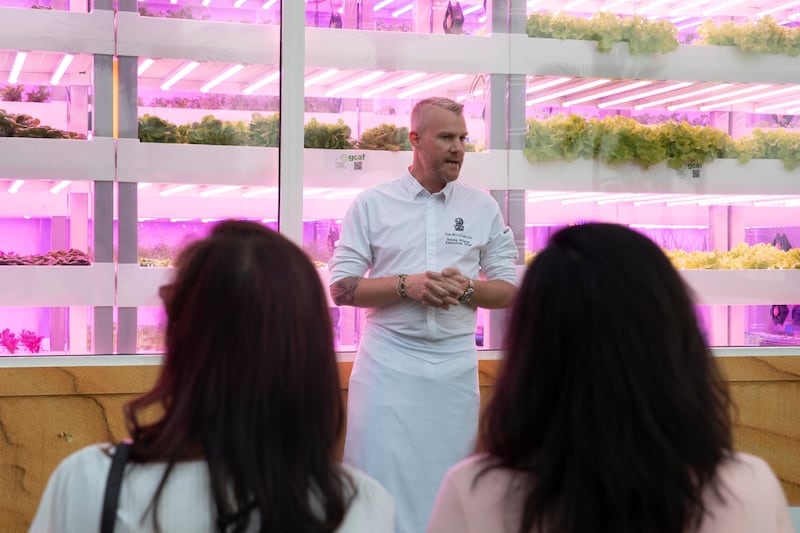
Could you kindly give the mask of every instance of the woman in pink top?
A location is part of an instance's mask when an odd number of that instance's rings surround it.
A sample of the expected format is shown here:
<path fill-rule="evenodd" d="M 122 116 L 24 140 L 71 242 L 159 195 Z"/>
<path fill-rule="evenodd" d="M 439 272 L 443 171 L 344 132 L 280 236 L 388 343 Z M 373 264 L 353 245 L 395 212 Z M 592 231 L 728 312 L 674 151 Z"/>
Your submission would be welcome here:
<path fill-rule="evenodd" d="M 792 533 L 787 504 L 777 479 L 762 459 L 732 451 L 730 399 L 714 359 L 700 331 L 689 291 L 662 251 L 651 240 L 621 225 L 593 223 L 565 228 L 555 234 L 527 271 L 517 296 L 508 329 L 507 352 L 494 396 L 483 418 L 481 433 L 485 453 L 472 457 L 452 468 L 442 484 L 428 533 Z"/>

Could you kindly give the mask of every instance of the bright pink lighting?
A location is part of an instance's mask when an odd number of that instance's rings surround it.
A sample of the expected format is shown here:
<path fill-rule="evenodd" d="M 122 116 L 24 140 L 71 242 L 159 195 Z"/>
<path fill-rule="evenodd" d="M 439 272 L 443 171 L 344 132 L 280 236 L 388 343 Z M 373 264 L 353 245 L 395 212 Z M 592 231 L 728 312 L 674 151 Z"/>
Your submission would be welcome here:
<path fill-rule="evenodd" d="M 71 63 L 74 58 L 74 56 L 70 54 L 65 54 L 61 62 L 51 78 L 50 83 L 52 85 L 58 85 L 62 77 Z"/>
<path fill-rule="evenodd" d="M 17 53 L 8 78 L 8 83 L 13 84 L 17 84 L 19 75 L 20 74 L 24 63 L 27 56 L 27 52 L 19 51 Z"/>

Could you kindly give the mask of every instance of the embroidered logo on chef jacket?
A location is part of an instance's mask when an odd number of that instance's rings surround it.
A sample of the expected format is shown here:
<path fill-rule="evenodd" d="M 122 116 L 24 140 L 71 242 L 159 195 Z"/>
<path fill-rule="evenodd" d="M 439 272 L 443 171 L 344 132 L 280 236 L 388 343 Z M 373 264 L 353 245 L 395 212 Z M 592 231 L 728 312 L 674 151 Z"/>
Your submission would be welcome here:
<path fill-rule="evenodd" d="M 471 247 L 473 246 L 473 236 L 469 235 L 459 232 L 445 232 L 444 237 L 446 245 L 451 245 Z"/>
<path fill-rule="evenodd" d="M 463 218 L 457 217 L 456 219 L 455 217 L 455 222 L 454 227 L 455 231 L 460 231 L 458 232 L 464 231 L 464 223 Z"/>

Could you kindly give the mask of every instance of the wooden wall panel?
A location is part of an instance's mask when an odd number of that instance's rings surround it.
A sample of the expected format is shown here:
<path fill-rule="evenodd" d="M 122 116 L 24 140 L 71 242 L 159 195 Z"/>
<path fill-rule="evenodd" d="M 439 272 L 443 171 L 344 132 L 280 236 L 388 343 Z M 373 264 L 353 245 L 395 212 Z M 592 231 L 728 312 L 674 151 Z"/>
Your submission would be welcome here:
<path fill-rule="evenodd" d="M 0 531 L 7 533 L 26 532 L 49 475 L 61 460 L 69 454 L 91 443 L 118 440 L 126 435 L 122 412 L 123 404 L 148 389 L 157 377 L 158 366 L 133 366 L 129 367 L 68 367 L 0 368 Z M 737 448 L 764 457 L 780 477 L 791 505 L 800 505 L 800 357 L 737 357 L 719 359 L 729 383 L 738 412 L 735 434 Z M 482 407 L 490 400 L 499 366 L 499 361 L 481 361 L 479 365 Z M 352 363 L 339 363 L 340 376 L 345 402 L 347 398 L 347 383 Z"/>

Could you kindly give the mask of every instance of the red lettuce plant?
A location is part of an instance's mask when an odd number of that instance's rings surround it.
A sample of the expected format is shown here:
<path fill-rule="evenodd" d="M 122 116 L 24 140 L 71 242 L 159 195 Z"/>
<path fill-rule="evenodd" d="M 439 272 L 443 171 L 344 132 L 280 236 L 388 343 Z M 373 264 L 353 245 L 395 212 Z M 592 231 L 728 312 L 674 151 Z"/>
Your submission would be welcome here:
<path fill-rule="evenodd" d="M 24 346 L 28 349 L 30 353 L 39 353 L 41 349 L 41 343 L 43 336 L 35 334 L 36 332 L 24 329 L 20 333 L 21 340 Z"/>
<path fill-rule="evenodd" d="M 9 328 L 5 328 L 0 334 L 0 344 L 4 346 L 8 351 L 9 353 L 13 354 L 17 351 L 19 340 L 14 333 L 11 332 Z"/>

